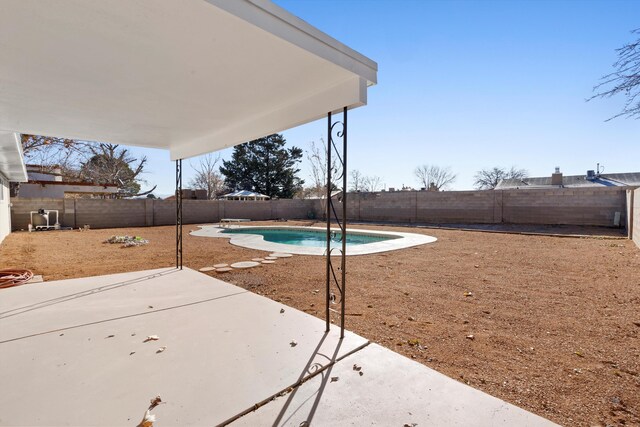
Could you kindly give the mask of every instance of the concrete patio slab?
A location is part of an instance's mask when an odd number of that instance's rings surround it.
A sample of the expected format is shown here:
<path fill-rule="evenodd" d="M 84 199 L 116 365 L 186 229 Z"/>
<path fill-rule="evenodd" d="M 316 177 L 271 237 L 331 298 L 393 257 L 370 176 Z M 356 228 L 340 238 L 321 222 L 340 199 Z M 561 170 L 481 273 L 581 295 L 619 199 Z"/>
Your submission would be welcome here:
<path fill-rule="evenodd" d="M 287 395 L 281 397 L 238 420 L 233 426 L 257 426 L 267 419 L 274 426 L 285 426 L 298 427 L 302 425 L 335 426 L 405 426 L 507 426 L 530 427 L 555 426 L 552 422 L 472 388 L 376 344 L 371 344 L 363 349 L 348 356 L 319 375 L 314 377 Z M 362 370 L 353 370 L 354 363 Z"/>
<path fill-rule="evenodd" d="M 166 403 L 153 410 L 159 418 L 155 426 L 218 424 L 271 395 L 296 383 L 310 362 L 326 363 L 321 354 L 332 354 L 339 340 L 338 329 L 325 336 L 323 322 L 289 307 L 282 313 L 283 305 L 195 271 L 167 269 L 34 284 L 3 290 L 0 308 L 0 403 L 0 425 L 129 425 L 140 420 L 151 398 L 159 394 Z M 349 332 L 340 350 L 341 355 L 366 343 L 365 339 Z M 160 340 L 143 343 L 147 335 L 157 335 Z M 161 345 L 168 347 L 162 354 L 155 353 Z M 299 343 L 294 348 L 289 345 L 293 338 Z"/>
<path fill-rule="evenodd" d="M 164 403 L 153 410 L 158 419 L 155 425 L 215 425 L 233 420 L 233 425 L 300 425 L 301 421 L 313 419 L 313 425 L 401 425 L 413 422 L 430 425 L 552 425 L 545 420 L 442 375 L 347 331 L 344 340 L 340 341 L 338 327 L 325 335 L 322 320 L 193 270 L 159 269 L 155 270 L 25 285 L 0 291 L 0 425 L 136 425 L 152 398 L 160 394 Z M 354 362 L 362 367 L 362 376 L 352 369 Z M 150 335 L 158 335 L 158 340 L 143 342 Z"/>

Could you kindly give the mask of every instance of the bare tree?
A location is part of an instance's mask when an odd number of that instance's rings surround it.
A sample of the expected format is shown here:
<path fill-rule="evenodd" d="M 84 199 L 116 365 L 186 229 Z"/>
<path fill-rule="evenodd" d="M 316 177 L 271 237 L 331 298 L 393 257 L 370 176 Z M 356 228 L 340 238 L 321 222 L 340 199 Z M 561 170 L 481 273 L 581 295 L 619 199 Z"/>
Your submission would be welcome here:
<path fill-rule="evenodd" d="M 39 165 L 42 172 L 51 172 L 59 168 L 64 180 L 81 180 L 101 184 L 117 184 L 120 190 L 119 196 L 138 196 L 150 194 L 156 187 L 143 193 L 139 193 L 141 183 L 145 182 L 141 177 L 147 161 L 145 156 L 139 159 L 132 156 L 128 149 L 121 148 L 116 144 L 110 144 L 38 135 L 22 134 L 21 141 L 24 155 L 28 163 Z M 12 183 L 12 194 L 17 194 L 19 190 L 19 183 Z"/>
<path fill-rule="evenodd" d="M 357 192 L 363 190 L 364 184 L 365 176 L 363 176 L 361 172 L 357 170 L 352 170 L 350 174 L 350 184 L 349 191 Z"/>
<path fill-rule="evenodd" d="M 494 189 L 502 179 L 522 179 L 528 177 L 528 172 L 524 169 L 516 169 L 513 165 L 509 170 L 499 167 L 495 167 L 478 171 L 474 176 L 475 180 L 474 186 L 478 189 Z"/>
<path fill-rule="evenodd" d="M 364 177 L 362 186 L 364 191 L 369 192 L 376 192 L 381 190 L 382 188 L 382 181 L 380 177 L 378 176 L 366 176 L 368 177 Z"/>
<path fill-rule="evenodd" d="M 194 177 L 189 182 L 189 186 L 195 189 L 205 189 L 207 192 L 207 199 L 214 199 L 224 191 L 224 180 L 217 167 L 217 165 L 220 160 L 220 154 L 214 156 L 211 152 L 201 157 L 199 165 L 195 166 L 191 165 L 196 173 Z"/>
<path fill-rule="evenodd" d="M 37 135 L 22 134 L 21 139 L 24 156 L 28 163 L 40 165 L 43 171 L 50 171 L 55 168 L 60 168 L 63 176 L 70 178 L 77 178 L 77 172 L 81 164 L 93 156 L 92 148 L 92 143 L 88 142 L 64 138 L 60 138 Z"/>
<path fill-rule="evenodd" d="M 596 98 L 609 98 L 618 94 L 624 94 L 626 97 L 626 101 L 622 111 L 606 120 L 608 121 L 621 116 L 640 118 L 640 38 L 635 41 L 627 44 L 620 48 L 616 49 L 618 55 L 618 59 L 613 65 L 615 71 L 602 77 L 600 83 L 594 87 L 593 91 L 597 93 L 587 100 L 589 101 Z M 640 34 L 640 27 L 630 32 L 633 34 Z"/>
<path fill-rule="evenodd" d="M 323 138 L 321 138 L 319 146 L 312 140 L 310 150 L 305 154 L 311 166 L 311 185 L 308 189 L 308 195 L 313 196 L 320 197 L 326 194 L 327 176 L 327 145 Z M 331 171 L 332 181 L 341 176 L 342 168 L 340 163 L 334 154 L 332 157 L 332 164 Z M 336 188 L 335 183 L 332 187 Z"/>
<path fill-rule="evenodd" d="M 435 165 L 423 165 L 418 167 L 413 171 L 418 181 L 424 189 L 439 191 L 448 188 L 456 179 L 457 175 L 452 172 L 450 167 L 442 167 Z"/>
<path fill-rule="evenodd" d="M 91 182 L 98 184 L 116 184 L 124 196 L 136 196 L 150 193 L 155 187 L 150 191 L 140 194 L 140 182 L 143 182 L 140 175 L 143 173 L 147 160 L 146 156 L 137 159 L 131 155 L 128 149 L 122 148 L 117 144 L 98 143 L 89 147 L 93 155 L 90 159 L 82 163 L 79 170 L 78 177 L 84 181 Z"/>

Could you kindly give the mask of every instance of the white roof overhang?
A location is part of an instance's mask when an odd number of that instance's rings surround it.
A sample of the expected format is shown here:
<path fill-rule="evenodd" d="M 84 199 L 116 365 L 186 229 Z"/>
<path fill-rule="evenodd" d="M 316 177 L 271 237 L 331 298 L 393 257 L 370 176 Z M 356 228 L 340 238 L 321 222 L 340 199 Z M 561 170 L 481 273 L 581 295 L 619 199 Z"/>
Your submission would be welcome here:
<path fill-rule="evenodd" d="M 111 0 L 2 0 L 0 8 L 0 130 L 147 147 L 170 149 L 172 159 L 185 158 L 228 147 L 318 119 L 328 112 L 365 105 L 368 86 L 376 84 L 377 64 L 267 0 L 139 0 L 133 1 Z"/>
<path fill-rule="evenodd" d="M 10 181 L 15 182 L 27 182 L 28 178 L 25 164 L 23 158 L 22 146 L 20 136 L 19 134 L 11 132 L 0 132 L 0 174 Z"/>

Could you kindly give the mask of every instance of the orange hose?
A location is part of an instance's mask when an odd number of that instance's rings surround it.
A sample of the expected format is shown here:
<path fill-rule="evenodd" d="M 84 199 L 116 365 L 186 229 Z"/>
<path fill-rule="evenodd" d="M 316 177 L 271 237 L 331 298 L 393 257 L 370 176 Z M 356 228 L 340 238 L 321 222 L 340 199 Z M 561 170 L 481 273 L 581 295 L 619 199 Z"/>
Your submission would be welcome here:
<path fill-rule="evenodd" d="M 21 285 L 26 283 L 33 278 L 33 274 L 30 270 L 22 269 L 2 269 L 0 272 L 0 289 L 12 287 Z"/>

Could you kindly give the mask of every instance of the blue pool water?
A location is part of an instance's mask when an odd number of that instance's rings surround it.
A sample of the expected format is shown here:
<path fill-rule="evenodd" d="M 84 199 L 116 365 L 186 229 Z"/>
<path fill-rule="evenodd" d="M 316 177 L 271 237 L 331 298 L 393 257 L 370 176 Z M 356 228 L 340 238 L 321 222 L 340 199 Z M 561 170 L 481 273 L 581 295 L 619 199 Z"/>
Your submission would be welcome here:
<path fill-rule="evenodd" d="M 252 228 L 236 228 L 232 229 L 226 229 L 221 233 L 230 234 L 254 234 L 263 236 L 265 241 L 284 244 L 312 247 L 326 247 L 326 231 L 314 230 L 282 229 Z M 396 236 L 389 236 L 371 235 L 347 233 L 347 246 L 359 245 L 384 241 L 397 238 Z M 336 246 L 340 246 L 341 233 L 335 231 L 332 235 L 332 247 Z"/>

